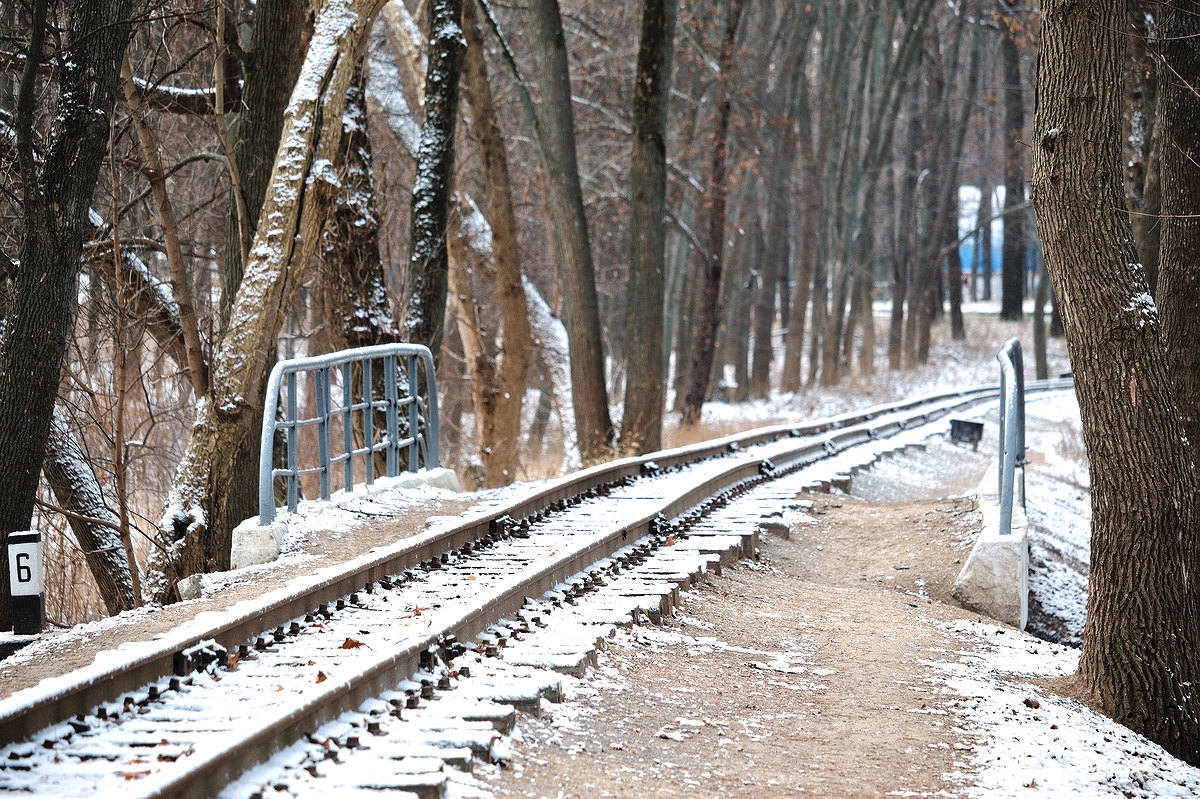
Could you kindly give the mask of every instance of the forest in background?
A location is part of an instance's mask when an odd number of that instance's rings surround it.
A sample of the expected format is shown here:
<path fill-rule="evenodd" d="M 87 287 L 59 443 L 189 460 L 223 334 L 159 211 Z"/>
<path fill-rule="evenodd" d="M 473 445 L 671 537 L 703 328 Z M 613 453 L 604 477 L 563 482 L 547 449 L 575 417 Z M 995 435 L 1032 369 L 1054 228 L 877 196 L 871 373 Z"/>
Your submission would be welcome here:
<path fill-rule="evenodd" d="M 1194 692 L 1200 631 L 1197 463 L 1192 442 L 1200 441 L 1200 125 L 1200 15 L 1193 0 L 896 0 L 575 3 L 539 0 L 501 6 L 488 0 L 27 0 L 0 4 L 0 534 L 68 526 L 101 602 L 53 618 L 57 624 L 178 598 L 179 579 L 229 567 L 232 525 L 254 513 L 254 445 L 266 375 L 277 358 L 397 339 L 428 345 L 441 365 L 448 449 L 479 486 L 501 485 L 522 475 L 532 451 L 560 442 L 559 469 L 658 448 L 668 410 L 693 434 L 714 391 L 736 400 L 856 382 L 927 363 L 935 322 L 964 339 L 963 296 L 991 290 L 988 269 L 1001 273 L 1000 317 L 1020 320 L 1024 293 L 1034 293 L 1034 341 L 1045 342 L 1044 307 L 1055 296 L 1072 366 L 1092 475 L 1092 539 L 1087 621 L 1073 693 L 1192 763 L 1200 762 L 1200 712 Z M 0 631 L 12 627 L 8 563 L 0 563 Z M 90 581 L 80 566 L 50 590 L 73 595 Z M 990 263 L 993 216 L 1002 217 L 1001 264 Z M 886 335 L 875 332 L 876 300 L 891 300 Z M 976 225 L 960 223 L 964 195 L 996 200 L 974 203 Z"/>
<path fill-rule="evenodd" d="M 59 606 L 54 622 L 68 624 L 152 598 L 169 602 L 177 577 L 228 566 L 228 532 L 257 509 L 257 444 L 253 384 L 276 359 L 421 336 L 438 349 L 445 460 L 479 486 L 494 486 L 660 445 L 665 413 L 696 423 L 701 403 L 717 394 L 739 401 L 916 366 L 929 359 L 930 325 L 947 323 L 955 339 L 969 335 L 960 305 L 1000 289 L 1003 317 L 1018 318 L 1038 256 L 1025 184 L 1039 9 L 1001 1 L 645 2 L 312 2 L 293 0 L 68 3 L 36 1 L 0 5 L 0 124 L 5 132 L 0 158 L 0 319 L 19 318 L 23 245 L 36 238 L 29 219 L 55 216 L 57 192 L 78 199 L 60 217 L 78 240 L 79 262 L 63 266 L 62 365 L 52 375 L 57 394 L 36 490 L 36 528 L 62 531 L 61 596 L 136 559 L 152 586 L 110 583 Z M 104 12 L 129 20 L 95 152 L 92 185 L 67 186 L 85 170 L 61 157 L 78 63 L 72 25 Z M 1127 100 L 1128 202 L 1139 209 L 1154 200 L 1145 165 L 1152 131 L 1153 88 L 1144 17 L 1130 13 Z M 631 175 L 655 149 L 654 108 L 634 99 L 643 68 L 659 72 L 663 213 L 647 215 Z M 441 190 L 444 216 L 422 238 L 413 190 Z M 218 426 L 210 410 L 239 407 L 233 437 L 197 445 L 194 430 Z M 421 270 L 440 250 L 446 263 L 442 306 Z M 272 165 L 294 145 L 292 186 L 272 184 Z M 963 186 L 976 187 L 975 224 L 960 225 Z M 266 294 L 243 294 L 245 274 L 278 278 Z M 272 318 L 247 347 L 253 364 L 232 349 L 264 317 Z M 658 18 L 657 66 L 638 52 Z M 870 312 L 878 301 L 891 303 L 890 323 L 878 334 Z M 7 532 L 22 513 L 10 496 L 0 511 Z M 439 163 L 429 155 L 439 130 L 451 145 Z M 9 404 L 0 429 L 29 426 Z M 632 408 L 629 397 L 649 398 L 650 410 Z M 291 231 L 283 247 L 270 234 Z"/>

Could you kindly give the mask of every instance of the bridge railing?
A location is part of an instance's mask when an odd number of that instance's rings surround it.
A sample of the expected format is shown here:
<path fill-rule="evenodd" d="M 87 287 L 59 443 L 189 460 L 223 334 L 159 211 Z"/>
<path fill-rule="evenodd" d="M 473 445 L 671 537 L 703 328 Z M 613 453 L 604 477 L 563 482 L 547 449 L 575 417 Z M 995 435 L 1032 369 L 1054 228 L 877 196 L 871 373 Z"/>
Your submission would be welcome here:
<path fill-rule="evenodd" d="M 438 467 L 438 416 L 436 378 L 430 349 L 416 344 L 385 344 L 341 351 L 322 356 L 284 360 L 275 364 L 268 380 L 260 448 L 259 521 L 264 525 L 273 522 L 276 512 L 274 487 L 276 478 L 285 477 L 287 507 L 294 512 L 299 500 L 302 475 L 318 474 L 320 499 L 329 499 L 332 476 L 340 465 L 342 486 L 351 491 L 355 481 L 355 459 L 359 459 L 365 483 L 370 486 L 376 477 L 375 453 L 384 453 L 384 473 L 392 478 L 400 473 L 401 453 L 406 453 L 408 471 Z M 300 432 L 309 428 L 315 429 L 317 465 L 300 468 Z M 277 431 L 283 433 L 284 467 L 274 466 Z M 309 415 L 301 406 L 302 394 L 311 399 L 316 411 Z M 424 375 L 424 392 L 418 391 L 422 371 Z"/>
<path fill-rule="evenodd" d="M 1006 535 L 1011 533 L 1014 497 L 1017 490 L 1016 471 L 1019 466 L 1021 472 L 1019 490 L 1021 505 L 1025 507 L 1025 479 L 1024 468 L 1026 464 L 1025 433 L 1025 391 L 1022 352 L 1019 340 L 1014 337 L 1005 343 L 996 357 L 1001 366 L 1000 401 L 999 493 L 1000 509 L 1000 533 Z"/>

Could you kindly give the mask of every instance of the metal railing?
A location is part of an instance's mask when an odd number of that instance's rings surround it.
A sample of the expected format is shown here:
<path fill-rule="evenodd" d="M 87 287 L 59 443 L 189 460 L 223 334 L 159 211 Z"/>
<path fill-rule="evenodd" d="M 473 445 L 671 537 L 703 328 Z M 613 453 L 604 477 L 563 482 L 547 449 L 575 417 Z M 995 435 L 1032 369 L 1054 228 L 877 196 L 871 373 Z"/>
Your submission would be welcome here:
<path fill-rule="evenodd" d="M 1024 399 L 1025 393 L 1022 352 L 1019 340 L 1014 337 L 1005 343 L 996 357 L 1001 366 L 1000 401 L 999 469 L 1000 535 L 1011 534 L 1014 496 L 1016 488 L 1016 469 L 1020 466 L 1021 476 L 1019 489 L 1021 505 L 1025 508 L 1025 406 Z"/>
<path fill-rule="evenodd" d="M 343 488 L 351 491 L 354 483 L 354 458 L 361 458 L 365 483 L 370 486 L 375 478 L 375 453 L 384 453 L 386 477 L 400 474 L 401 452 L 406 452 L 409 471 L 438 466 L 438 416 L 436 383 L 432 355 L 426 346 L 411 344 L 387 344 L 340 351 L 322 356 L 281 361 L 275 364 L 268 380 L 260 449 L 259 500 L 259 524 L 271 524 L 276 514 L 274 487 L 277 476 L 286 478 L 287 508 L 294 512 L 299 500 L 301 475 L 318 474 L 320 499 L 329 499 L 332 471 L 341 464 Z M 318 464 L 312 468 L 299 468 L 299 432 L 307 427 L 315 427 Z M 310 374 L 312 379 L 301 385 L 312 393 L 315 415 L 299 417 L 299 374 Z M 274 468 L 275 433 L 284 431 L 285 468 Z M 423 365 L 425 398 L 417 391 Z M 381 374 L 382 397 L 377 396 L 375 379 Z M 334 454 L 334 438 L 340 438 L 341 451 Z M 280 413 L 281 390 L 285 389 L 286 400 Z M 382 429 L 376 429 L 377 413 L 382 417 Z M 340 436 L 334 436 L 334 427 L 340 427 Z M 356 431 L 363 443 L 355 444 Z"/>

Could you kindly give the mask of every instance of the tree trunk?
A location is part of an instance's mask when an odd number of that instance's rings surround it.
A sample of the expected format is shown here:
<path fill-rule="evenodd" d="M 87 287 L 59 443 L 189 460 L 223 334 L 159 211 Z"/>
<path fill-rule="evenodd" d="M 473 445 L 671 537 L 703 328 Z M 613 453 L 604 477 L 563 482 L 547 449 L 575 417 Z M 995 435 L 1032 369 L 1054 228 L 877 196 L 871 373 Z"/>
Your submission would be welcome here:
<path fill-rule="evenodd" d="M 307 0 L 256 0 L 248 49 L 250 58 L 237 62 L 245 64 L 239 110 L 231 127 L 233 152 L 229 154 L 235 165 L 229 172 L 238 176 L 237 185 L 231 185 L 225 235 L 224 258 L 221 271 L 221 335 L 228 332 L 227 321 L 244 273 L 243 239 L 253 239 L 267 191 L 284 124 L 284 112 L 295 88 L 312 24 Z M 246 438 L 237 454 L 230 483 L 223 529 L 232 530 L 239 522 L 256 514 L 258 509 L 259 442 L 254 435 Z M 246 397 L 253 411 L 252 427 L 260 425 L 264 397 Z M 236 195 L 239 185 L 250 229 L 243 232 Z M 264 366 L 267 371 L 274 365 L 274 354 Z M 217 563 L 227 565 L 221 556 Z"/>
<path fill-rule="evenodd" d="M 1195 92 L 1200 85 L 1200 21 L 1197 17 L 1195 3 L 1171 0 L 1162 5 L 1157 42 L 1163 61 L 1172 78 L 1161 83 L 1156 138 L 1160 143 L 1159 177 L 1161 212 L 1158 301 L 1171 372 L 1184 428 L 1194 453 L 1200 444 L 1200 313 L 1200 272 L 1195 261 L 1200 250 L 1200 118 L 1200 100 Z"/>
<path fill-rule="evenodd" d="M 728 189 L 727 172 L 728 131 L 731 112 L 729 89 L 724 84 L 730 73 L 740 19 L 747 0 L 732 0 L 718 58 L 718 78 L 715 102 L 716 114 L 712 139 L 712 156 L 708 189 L 709 247 L 708 259 L 703 272 L 704 276 L 697 327 L 693 337 L 689 378 L 681 415 L 683 424 L 687 427 L 698 423 L 709 385 L 709 378 L 714 359 L 717 328 L 721 319 L 720 292 L 724 262 L 725 219 Z"/>
<path fill-rule="evenodd" d="M 765 251 L 761 268 L 764 291 L 759 293 L 755 311 L 755 347 L 751 364 L 749 394 L 756 398 L 767 398 L 770 390 L 770 369 L 774 353 L 771 334 L 775 317 L 775 299 L 779 299 L 781 323 L 786 330 L 791 323 L 787 279 L 787 238 L 791 208 L 791 180 L 798 147 L 797 125 L 805 89 L 803 63 L 812 31 L 812 12 L 795 20 L 780 55 L 785 77 L 779 79 L 772 95 L 772 113 L 777 116 L 779 129 L 773 136 L 774 152 L 767 178 L 768 189 Z M 798 309 L 800 331 L 803 331 L 805 310 Z M 798 384 L 799 366 L 795 370 Z"/>
<path fill-rule="evenodd" d="M 540 93 L 539 127 L 545 161 L 543 165 L 546 209 L 564 302 L 564 319 L 569 336 L 572 397 L 580 452 L 585 463 L 598 463 L 611 455 L 614 429 L 609 412 L 604 367 L 604 357 L 594 268 L 578 171 L 567 51 L 557 0 L 532 0 L 529 4 L 530 42 Z"/>
<path fill-rule="evenodd" d="M 143 156 L 143 173 L 150 184 L 151 192 L 157 208 L 170 275 L 170 285 L 177 309 L 185 345 L 187 371 L 196 398 L 207 391 L 208 368 L 202 348 L 192 294 L 179 236 L 179 228 L 167 188 L 166 174 L 159 151 L 158 140 L 145 119 L 145 110 L 134 82 L 129 60 L 127 56 L 122 63 L 122 80 L 125 98 L 130 110 L 130 116 Z"/>
<path fill-rule="evenodd" d="M 1158 25 L 1158 9 L 1150 7 L 1148 0 L 1128 3 L 1128 59 L 1126 63 L 1126 112 L 1123 116 L 1128 126 L 1124 136 L 1128 152 L 1125 159 L 1126 197 L 1140 261 L 1145 268 L 1151 293 L 1157 296 L 1161 220 L 1159 177 L 1161 137 L 1157 134 L 1158 66 L 1148 42 L 1164 43 L 1158 30 L 1151 34 L 1147 23 Z M 1168 84 L 1177 80 L 1172 74 Z"/>
<path fill-rule="evenodd" d="M 258 0 L 254 6 L 251 33 L 246 52 L 252 57 L 244 60 L 243 83 L 239 111 L 232 126 L 234 152 L 230 155 L 235 162 L 245 206 L 252 226 L 256 226 L 268 188 L 284 122 L 284 111 L 291 97 L 304 58 L 305 44 L 310 31 L 307 0 Z M 235 200 L 231 194 L 226 229 L 224 259 L 222 269 L 222 318 L 227 319 L 243 275 L 242 246 Z M 255 230 L 248 231 L 252 239 Z"/>
<path fill-rule="evenodd" d="M 620 447 L 623 454 L 640 454 L 661 449 L 665 396 L 665 383 L 663 350 L 664 312 L 666 168 L 666 139 L 676 7 L 676 0 L 644 0 L 633 105 L 633 143 L 631 173 L 630 246 L 629 278 L 626 294 L 626 383 Z"/>
<path fill-rule="evenodd" d="M 458 114 L 458 88 L 466 42 L 462 29 L 462 0 L 434 0 L 430 5 L 430 27 L 429 54 L 424 96 L 425 118 L 412 194 L 411 216 L 412 226 L 409 260 L 409 296 L 404 316 L 403 335 L 408 342 L 428 346 L 437 358 L 443 333 L 448 281 L 448 254 L 447 243 L 448 215 L 454 160 L 455 131 Z"/>
<path fill-rule="evenodd" d="M 1051 280 L 1062 307 L 1091 470 L 1093 512 L 1090 585 L 1079 672 L 1084 688 L 1108 715 L 1193 764 L 1200 763 L 1200 699 L 1191 687 L 1200 683 L 1196 653 L 1200 644 L 1200 617 L 1196 594 L 1196 478 L 1177 407 L 1157 314 L 1134 248 L 1121 185 L 1120 138 L 1124 5 L 1097 0 L 1044 0 L 1037 114 L 1034 121 L 1033 198 Z"/>
<path fill-rule="evenodd" d="M 122 537 L 120 519 L 104 503 L 102 491 L 93 472 L 61 411 L 55 409 L 42 470 L 59 506 L 64 513 L 96 583 L 108 613 L 112 615 L 134 608 L 138 603 L 131 577 L 132 569 Z"/>
<path fill-rule="evenodd" d="M 486 488 L 506 485 L 515 479 L 519 462 L 521 411 L 533 349 L 525 291 L 522 284 L 520 256 L 507 157 L 483 56 L 483 41 L 474 0 L 469 0 L 464 6 L 464 17 L 468 46 L 464 63 L 464 95 L 471 112 L 472 126 L 483 163 L 484 189 L 490 216 L 496 284 L 503 336 L 502 355 L 497 371 L 493 407 L 493 429 L 489 440 L 483 442 Z"/>
<path fill-rule="evenodd" d="M 228 562 L 230 533 L 226 521 L 234 457 L 257 421 L 250 398 L 263 395 L 267 363 L 274 357 L 276 340 L 284 318 L 314 256 L 325 223 L 337 195 L 343 113 L 347 94 L 367 35 L 383 0 L 326 1 L 317 17 L 313 38 L 290 103 L 268 193 L 259 217 L 272 223 L 258 226 L 249 262 L 230 315 L 230 334 L 225 337 L 212 357 L 210 391 L 197 403 L 196 418 L 159 525 L 158 548 L 152 552 L 146 590 L 150 599 L 164 603 L 177 599 L 177 580 Z"/>
<path fill-rule="evenodd" d="M 1004 76 L 1004 89 L 1005 205 L 1007 209 L 1024 203 L 1025 185 L 1023 165 L 1025 147 L 1022 142 L 1024 131 L 1024 92 L 1021 78 L 1020 53 L 1017 38 L 1020 28 L 1015 18 L 1009 18 L 1002 27 L 1001 48 Z M 1016 321 L 1021 319 L 1023 313 L 1025 256 L 1027 247 L 1023 213 L 1018 211 L 1004 215 L 1004 225 L 1001 318 Z M 1013 15 L 1020 13 L 1020 0 L 1012 0 L 1010 6 Z"/>
<path fill-rule="evenodd" d="M 800 226 L 796 251 L 796 271 L 787 336 L 785 340 L 785 355 L 780 382 L 780 391 L 798 393 L 802 387 L 802 356 L 805 339 L 805 321 L 812 292 L 818 237 L 818 228 L 821 210 L 821 199 L 819 187 L 816 181 L 816 170 L 811 154 L 806 152 L 804 157 L 803 172 L 802 207 L 800 211 Z"/>
<path fill-rule="evenodd" d="M 1043 264 L 1039 277 L 1033 312 L 1033 331 L 1036 371 L 1036 379 L 1041 380 L 1048 379 L 1047 344 L 1045 317 L 1045 307 L 1050 291 L 1049 276 Z"/>
<path fill-rule="evenodd" d="M 36 82 L 42 60 L 46 18 L 46 2 L 35 0 L 29 47 L 14 116 L 22 187 L 23 233 L 13 285 L 13 298 L 0 351 L 0 497 L 0 631 L 12 628 L 7 543 L 8 533 L 29 529 L 51 424 L 61 370 L 73 318 L 83 236 L 100 166 L 108 146 L 109 122 L 119 84 L 121 62 L 130 34 L 131 0 L 93 0 L 76 5 L 66 41 L 72 68 L 58 71 L 58 100 L 47 148 L 37 163 L 34 153 Z"/>

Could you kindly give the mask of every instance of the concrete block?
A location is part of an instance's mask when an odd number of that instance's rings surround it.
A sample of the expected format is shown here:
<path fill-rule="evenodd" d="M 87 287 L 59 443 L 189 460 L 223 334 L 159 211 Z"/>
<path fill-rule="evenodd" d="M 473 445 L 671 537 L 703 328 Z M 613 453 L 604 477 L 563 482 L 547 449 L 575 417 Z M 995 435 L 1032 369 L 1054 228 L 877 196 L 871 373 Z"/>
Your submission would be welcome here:
<path fill-rule="evenodd" d="M 259 524 L 256 516 L 237 525 L 232 534 L 231 559 L 231 569 L 237 569 L 275 561 L 280 556 L 280 548 L 287 531 L 287 525 L 282 522 L 264 526 Z"/>
<path fill-rule="evenodd" d="M 1014 504 L 1011 534 L 1001 535 L 999 531 L 1000 508 L 994 490 L 996 483 L 995 470 L 991 469 L 980 485 L 979 499 L 983 520 L 983 528 L 951 591 L 952 596 L 964 607 L 1024 630 L 1028 619 L 1028 582 L 1029 562 L 1028 521 L 1018 499 Z"/>
<path fill-rule="evenodd" d="M 198 574 L 194 574 L 177 581 L 177 590 L 182 601 L 198 599 L 202 596 L 202 575 Z"/>
<path fill-rule="evenodd" d="M 454 470 L 442 467 L 431 469 L 422 469 L 416 472 L 405 472 L 392 479 L 391 485 L 402 488 L 415 488 L 426 485 L 458 492 L 463 491 Z"/>

